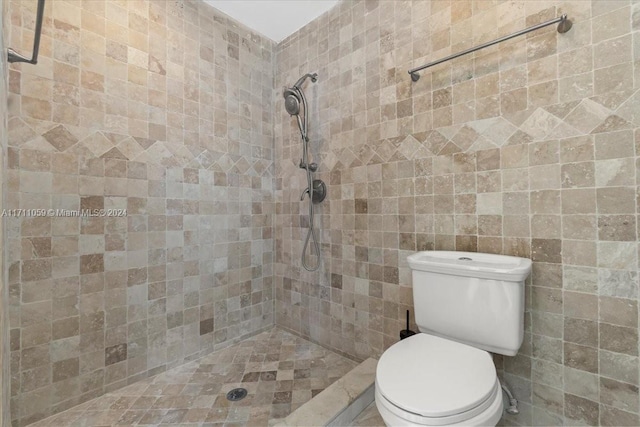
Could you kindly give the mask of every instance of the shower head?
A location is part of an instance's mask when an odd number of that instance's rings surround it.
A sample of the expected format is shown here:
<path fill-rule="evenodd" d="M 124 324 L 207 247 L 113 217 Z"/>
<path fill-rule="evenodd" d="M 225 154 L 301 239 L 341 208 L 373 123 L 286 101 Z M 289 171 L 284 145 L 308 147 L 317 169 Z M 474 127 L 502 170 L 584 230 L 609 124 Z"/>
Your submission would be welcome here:
<path fill-rule="evenodd" d="M 311 78 L 312 82 L 316 83 L 315 82 L 317 81 L 317 73 L 313 73 L 313 74 L 308 73 L 303 76 L 295 83 L 293 87 L 296 88 L 300 89 L 302 87 L 301 86 L 307 78 Z"/>
<path fill-rule="evenodd" d="M 312 82 L 317 82 L 317 73 L 312 74 L 306 74 L 299 79 L 291 88 L 284 88 L 283 95 L 285 102 L 285 108 L 288 114 L 295 116 L 299 127 L 302 139 L 308 142 L 307 133 L 308 112 L 306 99 L 301 86 L 307 78 L 311 78 Z M 303 112 L 304 117 L 301 117 L 301 109 Z"/>
<path fill-rule="evenodd" d="M 306 102 L 301 87 L 304 82 L 307 78 L 311 78 L 312 82 L 317 82 L 317 73 L 307 73 L 298 80 L 292 87 L 288 88 L 284 88 L 283 92 L 283 96 L 285 100 L 285 108 L 287 112 L 291 115 L 299 115 L 302 103 L 306 109 Z"/>
<path fill-rule="evenodd" d="M 285 88 L 283 92 L 283 96 L 285 100 L 285 108 L 287 112 L 291 115 L 298 115 L 300 111 L 300 97 L 296 92 L 295 88 Z"/>

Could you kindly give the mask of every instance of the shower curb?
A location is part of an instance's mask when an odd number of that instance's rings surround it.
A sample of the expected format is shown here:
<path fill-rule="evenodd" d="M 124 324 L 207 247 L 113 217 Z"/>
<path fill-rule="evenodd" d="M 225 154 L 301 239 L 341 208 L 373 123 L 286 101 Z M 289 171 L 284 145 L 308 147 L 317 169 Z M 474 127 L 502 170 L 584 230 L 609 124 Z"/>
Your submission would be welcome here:
<path fill-rule="evenodd" d="M 353 369 L 303 405 L 273 427 L 325 426 L 347 426 L 365 409 L 374 401 L 375 376 L 377 363 L 377 359 L 369 358 Z"/>

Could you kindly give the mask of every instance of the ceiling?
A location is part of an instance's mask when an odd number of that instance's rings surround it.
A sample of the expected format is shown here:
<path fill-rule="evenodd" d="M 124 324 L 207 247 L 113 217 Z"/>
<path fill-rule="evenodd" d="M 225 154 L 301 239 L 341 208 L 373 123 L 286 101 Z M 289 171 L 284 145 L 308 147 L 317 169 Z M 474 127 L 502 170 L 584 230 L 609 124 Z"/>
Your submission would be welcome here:
<path fill-rule="evenodd" d="M 269 38 L 277 42 L 281 41 L 337 4 L 339 0 L 204 0 L 209 4 L 243 24 Z"/>

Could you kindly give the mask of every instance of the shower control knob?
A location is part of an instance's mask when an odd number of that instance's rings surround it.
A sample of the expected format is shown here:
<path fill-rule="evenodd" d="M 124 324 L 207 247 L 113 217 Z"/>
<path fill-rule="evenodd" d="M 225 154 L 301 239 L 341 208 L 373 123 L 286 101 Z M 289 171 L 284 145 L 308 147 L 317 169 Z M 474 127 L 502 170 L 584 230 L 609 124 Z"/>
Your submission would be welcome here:
<path fill-rule="evenodd" d="M 302 158 L 299 165 L 299 168 L 307 170 L 307 169 L 312 172 L 316 172 L 318 168 L 318 167 L 317 163 L 313 163 L 307 164 L 302 161 Z"/>

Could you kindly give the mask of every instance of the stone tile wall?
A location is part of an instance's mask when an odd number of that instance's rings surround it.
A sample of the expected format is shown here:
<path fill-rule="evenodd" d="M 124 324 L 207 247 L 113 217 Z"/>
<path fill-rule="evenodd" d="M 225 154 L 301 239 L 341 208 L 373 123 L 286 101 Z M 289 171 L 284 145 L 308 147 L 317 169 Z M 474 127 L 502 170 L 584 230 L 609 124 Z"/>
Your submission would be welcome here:
<path fill-rule="evenodd" d="M 273 324 L 272 257 L 272 225 L 274 168 L 272 124 L 273 43 L 241 26 L 199 1 L 60 1 L 47 1 L 39 65 L 14 65 L 9 70 L 10 101 L 7 208 L 113 211 L 111 215 L 81 218 L 47 214 L 6 218 L 8 242 L 11 344 L 11 416 L 14 425 L 23 425 L 205 354 Z M 31 49 L 36 1 L 10 1 L 11 46 L 24 51 Z M 126 217 L 114 214 L 126 208 Z"/>
<path fill-rule="evenodd" d="M 10 426 L 10 417 L 9 413 L 11 375 L 10 368 L 9 335 L 8 294 L 5 251 L 6 247 L 4 221 L 0 227 L 0 251 L 3 255 L 0 260 L 0 299 L 0 426 Z M 8 76 L 5 52 L 7 47 L 6 43 L 8 30 L 8 9 L 7 4 L 3 2 L 0 6 L 0 53 L 0 100 L 0 183 L 2 190 L 2 195 L 0 199 L 0 210 L 5 207 L 4 198 L 6 186 L 6 165 L 5 161 L 7 149 L 7 111 L 8 103 L 7 94 Z"/>
<path fill-rule="evenodd" d="M 275 274 L 277 323 L 327 346 L 360 358 L 378 355 L 397 340 L 407 308 L 413 310 L 411 275 L 405 257 L 418 249 L 449 249 L 509 254 L 533 258 L 533 274 L 526 287 L 525 340 L 517 357 L 495 357 L 496 365 L 521 402 L 521 413 L 506 422 L 524 425 L 586 424 L 591 425 L 639 425 L 640 419 L 638 337 L 638 158 L 640 143 L 640 4 L 636 1 L 441 1 L 345 1 L 277 46 L 276 101 L 276 253 Z M 305 185 L 303 172 L 296 167 L 302 150 L 295 122 L 285 113 L 279 88 L 292 83 L 305 72 L 319 72 L 319 81 L 304 85 L 311 105 L 311 152 L 328 187 L 328 199 L 319 207 L 318 227 L 321 233 L 323 265 L 319 273 L 307 273 L 300 264 L 307 204 L 298 200 Z M 550 27 L 422 72 L 421 80 L 412 84 L 407 69 L 555 17 L 567 12 L 575 26 L 563 36 Z"/>
<path fill-rule="evenodd" d="M 491 1 L 344 1 L 276 47 L 199 3 L 172 1 L 90 1 L 48 2 L 41 62 L 37 67 L 15 66 L 9 71 L 10 104 L 7 207 L 29 209 L 128 209 L 128 217 L 88 218 L 8 218 L 13 423 L 19 426 L 200 355 L 273 323 L 272 276 L 276 285 L 278 324 L 356 358 L 378 355 L 396 340 L 407 309 L 413 309 L 408 253 L 429 248 L 496 252 L 532 257 L 535 269 L 526 289 L 526 338 L 518 357 L 496 357 L 496 364 L 521 401 L 521 414 L 508 423 L 545 425 L 580 422 L 595 425 L 639 425 L 638 354 L 637 156 L 640 138 L 639 51 L 640 7 L 636 1 L 503 2 Z M 299 202 L 305 176 L 297 166 L 301 152 L 297 127 L 283 109 L 280 88 L 315 70 L 319 83 L 305 85 L 310 104 L 312 154 L 329 189 L 329 198 L 318 208 L 324 264 L 319 273 L 305 273 L 300 264 L 307 205 Z M 419 82 L 412 83 L 406 72 L 409 68 L 567 12 L 575 28 L 560 37 L 551 27 L 424 72 Z M 10 3 L 11 45 L 27 51 L 31 47 L 35 3 L 16 1 Z M 276 262 L 272 271 L 272 231 L 275 235 Z"/>

